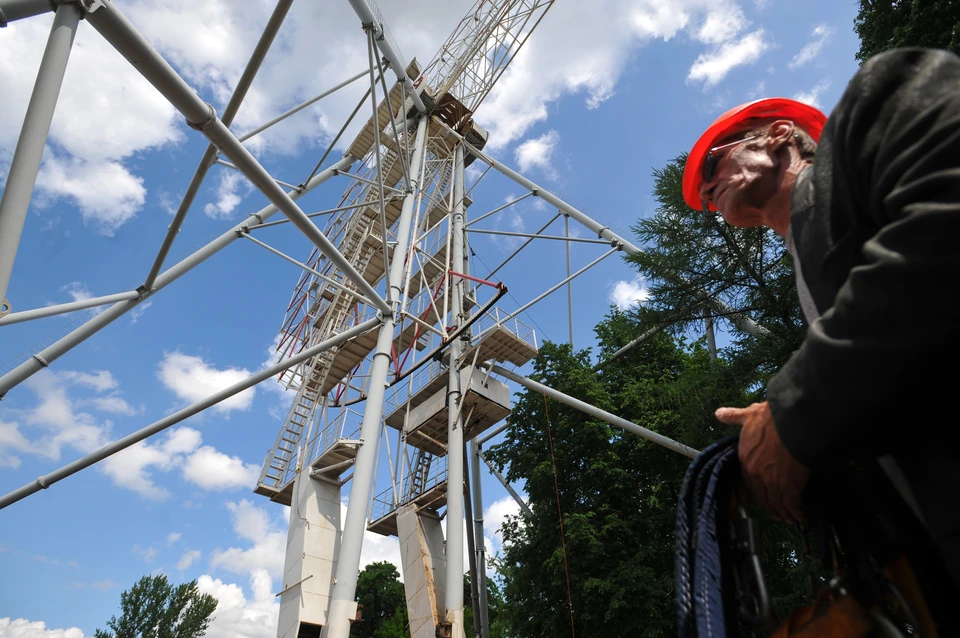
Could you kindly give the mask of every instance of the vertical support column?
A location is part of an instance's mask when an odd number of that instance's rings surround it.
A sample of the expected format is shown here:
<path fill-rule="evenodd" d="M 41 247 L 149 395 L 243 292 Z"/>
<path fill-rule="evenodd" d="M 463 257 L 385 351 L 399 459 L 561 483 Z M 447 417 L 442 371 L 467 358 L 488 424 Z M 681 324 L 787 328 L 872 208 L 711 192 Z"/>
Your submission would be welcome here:
<path fill-rule="evenodd" d="M 463 638 L 463 588 L 454 585 L 463 581 L 463 534 L 464 456 L 462 451 L 464 443 L 462 420 L 459 416 L 459 406 L 461 399 L 461 379 L 456 363 L 462 352 L 462 341 L 456 338 L 450 346 L 449 357 L 450 363 L 447 394 L 448 410 L 448 430 L 447 529 L 447 570 L 446 581 L 448 585 L 445 596 L 446 620 L 451 626 L 451 638 Z M 452 244 L 451 263 L 459 267 L 463 264 L 464 244 L 464 170 L 462 145 L 456 145 L 453 187 L 454 207 L 452 221 Z M 453 283 L 451 293 L 451 325 L 460 325 L 464 319 L 463 314 L 464 279 L 458 277 Z"/>
<path fill-rule="evenodd" d="M 478 577 L 476 558 L 476 546 L 475 531 L 472 525 L 473 518 L 472 505 L 472 500 L 468 494 L 464 501 L 464 512 L 467 523 L 466 530 L 466 535 L 471 585 L 471 604 L 473 612 L 474 638 L 482 638 L 482 631 L 480 623 Z M 465 447 L 463 453 L 465 458 L 464 462 L 465 482 L 470 480 L 466 456 L 467 452 Z"/>
<path fill-rule="evenodd" d="M 470 444 L 471 472 L 474 534 L 476 540 L 476 561 L 478 578 L 477 578 L 479 593 L 479 609 L 475 609 L 474 613 L 480 615 L 482 638 L 489 638 L 490 632 L 487 594 L 483 518 L 483 504 L 480 469 L 480 446 L 475 439 L 471 439 Z"/>
<path fill-rule="evenodd" d="M 567 285 L 568 309 L 569 341 L 572 351 L 573 347 L 573 320 L 572 287 L 572 281 L 570 281 L 571 269 L 570 241 L 565 242 L 566 260 L 566 276 L 568 280 Z M 565 236 L 569 240 L 569 215 L 564 214 L 564 228 Z"/>
<path fill-rule="evenodd" d="M 714 322 L 712 316 L 708 311 L 704 316 L 708 349 L 710 354 L 711 359 L 715 360 L 718 358 L 715 333 Z"/>
<path fill-rule="evenodd" d="M 325 624 L 332 577 L 336 564 L 341 540 L 340 529 L 340 489 L 338 476 L 332 473 L 323 479 L 312 478 L 309 466 L 296 474 L 290 513 L 283 574 L 280 591 L 280 609 L 277 634 L 278 638 L 305 634 L 310 635 Z"/>
<path fill-rule="evenodd" d="M 401 256 L 406 254 L 410 236 L 414 205 L 419 184 L 420 166 L 424 158 L 427 118 L 421 118 L 418 124 L 414 149 L 411 161 L 411 184 L 404 198 L 398 223 L 397 242 L 387 281 L 389 288 L 388 298 L 392 300 L 393 313 L 381 326 L 371 367 L 369 389 L 361 427 L 360 439 L 363 443 L 358 450 L 350 495 L 350 504 L 346 515 L 327 624 L 323 628 L 322 637 L 327 638 L 349 638 L 351 620 L 355 618 L 357 605 L 355 598 L 363 536 L 366 529 L 366 505 L 369 501 L 375 472 L 376 443 L 379 439 L 386 382 L 403 283 L 404 260 Z"/>
<path fill-rule="evenodd" d="M 49 130 L 82 11 L 78 3 L 65 3 L 58 6 L 38 72 L 33 91 L 29 102 L 0 203 L 0 317 L 10 310 L 6 295 L 19 243 Z"/>

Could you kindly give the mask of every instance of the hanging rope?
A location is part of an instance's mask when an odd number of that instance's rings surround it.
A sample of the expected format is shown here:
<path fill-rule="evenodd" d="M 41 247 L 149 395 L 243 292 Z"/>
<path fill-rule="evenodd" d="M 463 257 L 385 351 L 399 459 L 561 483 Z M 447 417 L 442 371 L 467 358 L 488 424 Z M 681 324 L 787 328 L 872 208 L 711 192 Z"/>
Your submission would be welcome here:
<path fill-rule="evenodd" d="M 543 395 L 548 436 L 556 495 L 562 548 L 566 580 L 572 637 L 575 638 L 575 628 L 570 578 L 565 541 L 565 536 L 560 498 L 558 479 L 552 436 L 552 431 L 549 414 L 548 403 L 546 394 Z"/>

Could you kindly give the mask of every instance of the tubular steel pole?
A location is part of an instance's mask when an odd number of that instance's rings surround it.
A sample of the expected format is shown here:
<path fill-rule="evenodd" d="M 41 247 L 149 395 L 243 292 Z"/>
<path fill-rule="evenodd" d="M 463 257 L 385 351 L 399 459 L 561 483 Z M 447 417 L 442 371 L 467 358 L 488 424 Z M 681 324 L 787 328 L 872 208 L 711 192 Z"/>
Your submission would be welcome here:
<path fill-rule="evenodd" d="M 165 271 L 158 277 L 152 290 L 146 291 L 138 298 L 117 303 L 18 366 L 0 378 L 0 398 L 18 384 L 49 365 L 58 358 L 180 277 L 243 235 L 247 229 L 254 227 L 276 213 L 278 209 L 272 204 L 263 208 Z M 291 197 L 298 198 L 333 177 L 339 169 L 349 167 L 357 160 L 348 154 L 340 161 L 314 177 L 302 190 L 290 192 Z"/>
<path fill-rule="evenodd" d="M 13 324 L 44 317 L 57 315 L 98 306 L 110 304 L 140 297 L 140 293 L 135 290 L 121 293 L 82 300 L 14 313 L 0 318 L 0 326 Z"/>
<path fill-rule="evenodd" d="M 476 539 L 476 561 L 478 577 L 479 603 L 479 609 L 474 609 L 475 616 L 479 612 L 482 638 L 489 638 L 490 631 L 488 613 L 488 603 L 486 587 L 485 555 L 483 517 L 483 508 L 482 489 L 480 477 L 480 446 L 477 440 L 473 439 L 470 443 L 471 471 L 472 493 L 471 498 L 473 502 L 473 523 L 474 535 Z"/>
<path fill-rule="evenodd" d="M 356 605 L 355 595 L 364 533 L 366 529 L 366 517 L 365 506 L 369 499 L 375 472 L 375 442 L 379 437 L 388 370 L 391 358 L 395 325 L 399 319 L 399 312 L 394 312 L 386 316 L 380 330 L 370 370 L 369 388 L 361 428 L 360 438 L 363 442 L 357 453 L 350 498 L 350 505 L 347 509 L 329 609 L 328 620 L 321 634 L 324 638 L 349 638 L 351 620 L 355 617 Z M 406 254 L 411 232 L 411 222 L 420 178 L 412 181 L 410 189 L 403 201 L 397 228 L 397 243 L 394 254 L 398 256 Z M 389 295 L 398 308 L 402 288 L 404 260 L 396 257 L 391 263 L 387 284 L 394 291 Z M 411 163 L 414 175 L 418 176 L 425 153 L 427 118 L 422 118 L 418 124 L 415 145 Z"/>
<path fill-rule="evenodd" d="M 444 124 L 446 129 L 458 138 L 470 154 L 491 166 L 498 171 L 519 184 L 575 220 L 593 232 L 597 233 L 598 238 L 620 243 L 625 251 L 631 255 L 643 252 L 639 248 L 582 212 L 500 162 L 486 155 L 471 145 L 460 135 Z M 732 308 L 721 300 L 710 298 L 708 302 L 725 315 L 729 315 L 731 320 L 746 332 L 754 336 L 768 335 L 769 331 L 745 315 L 733 312 Z M 681 275 L 673 275 L 676 281 L 686 282 Z"/>
<path fill-rule="evenodd" d="M 53 3 L 49 0 L 0 0 L 0 28 L 8 26 L 8 24 L 15 21 L 49 12 L 53 9 Z"/>
<path fill-rule="evenodd" d="M 407 65 L 401 56 L 399 51 L 394 49 L 391 38 L 387 35 L 386 28 L 379 16 L 374 13 L 372 0 L 349 0 L 363 25 L 371 27 L 378 47 L 390 64 L 398 79 L 402 83 L 409 94 L 419 114 L 425 114 L 427 110 L 411 79 L 406 74 Z"/>
<path fill-rule="evenodd" d="M 284 19 L 294 0 L 279 0 L 269 20 L 225 109 L 222 120 L 226 127 L 230 126 Z M 189 209 L 217 153 L 217 149 L 213 144 L 209 144 L 203 155 L 159 250 L 154 262 L 143 285 L 143 289 L 150 289 L 159 273 Z"/>
<path fill-rule="evenodd" d="M 252 184 L 292 222 L 365 296 L 373 301 L 381 312 L 388 315 L 392 310 L 375 290 L 279 185 L 215 114 L 213 107 L 204 102 L 116 8 L 111 0 L 102 0 L 102 4 L 86 17 L 93 27 L 133 65 L 135 69 L 184 115 L 189 125 L 199 130 L 230 159 Z"/>
<path fill-rule="evenodd" d="M 472 500 L 469 496 L 464 499 L 464 513 L 467 521 L 466 536 L 471 582 L 471 595 L 473 614 L 474 638 L 482 638 L 481 618 L 479 612 L 480 601 L 478 585 L 479 584 L 478 567 L 476 556 L 476 543 L 475 530 L 472 523 L 474 519 Z M 465 472 L 467 472 L 468 465 L 466 457 L 467 452 L 465 447 L 463 451 Z"/>
<path fill-rule="evenodd" d="M 461 585 L 463 577 L 464 455 L 460 451 L 464 446 L 463 426 L 459 408 L 462 396 L 460 373 L 456 365 L 462 350 L 462 340 L 456 337 L 450 345 L 447 394 L 448 412 L 448 469 L 446 513 L 447 521 L 445 609 L 447 623 L 451 623 L 451 636 L 463 636 L 463 589 Z M 455 158 L 453 187 L 454 207 L 451 223 L 452 233 L 451 263 L 460 267 L 463 261 L 464 209 L 463 201 L 464 183 L 463 147 L 458 144 L 455 150 Z M 463 303 L 464 279 L 457 277 L 450 295 L 450 324 L 459 326 L 463 319 Z"/>
<path fill-rule="evenodd" d="M 569 340 L 572 351 L 573 347 L 573 308 L 572 295 L 571 264 L 570 243 L 568 240 L 565 245 L 566 253 L 567 296 L 568 298 L 568 312 Z M 569 239 L 569 215 L 564 215 L 564 225 L 565 237 Z"/>
<path fill-rule="evenodd" d="M 491 363 L 484 363 L 479 366 L 488 369 L 527 388 L 546 395 L 551 398 L 641 437 L 690 458 L 696 457 L 699 451 L 612 414 L 539 383 Z"/>
<path fill-rule="evenodd" d="M 522 499 L 509 483 L 489 460 L 478 450 L 478 454 L 480 458 L 488 467 L 492 473 L 506 490 L 514 499 L 522 510 L 528 517 L 532 517 L 532 512 L 527 504 Z"/>
<path fill-rule="evenodd" d="M 48 134 L 82 11 L 78 4 L 60 4 L 52 25 L 11 163 L 0 203 L 0 315 L 6 314 L 13 307 L 5 301 L 18 247 Z"/>
<path fill-rule="evenodd" d="M 375 317 L 279 363 L 260 371 L 244 380 L 191 405 L 140 430 L 131 434 L 32 482 L 0 498 L 0 510 L 63 479 L 145 439 L 257 384 L 294 365 L 366 332 L 379 324 L 381 320 Z"/>

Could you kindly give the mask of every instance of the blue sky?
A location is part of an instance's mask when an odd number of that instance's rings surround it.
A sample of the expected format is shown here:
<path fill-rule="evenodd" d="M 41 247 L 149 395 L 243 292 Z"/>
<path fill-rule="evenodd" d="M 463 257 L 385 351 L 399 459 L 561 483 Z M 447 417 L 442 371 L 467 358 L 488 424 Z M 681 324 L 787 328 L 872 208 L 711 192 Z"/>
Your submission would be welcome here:
<path fill-rule="evenodd" d="M 856 68 L 853 0 L 790 3 L 774 0 L 604 0 L 590 4 L 559 0 L 476 116 L 491 133 L 488 152 L 629 239 L 631 225 L 653 211 L 651 172 L 685 150 L 717 115 L 744 100 L 777 95 L 805 99 L 829 112 Z M 251 493 L 264 455 L 272 443 L 288 398 L 265 384 L 132 450 L 0 511 L 0 636 L 89 636 L 117 610 L 120 592 L 142 575 L 161 570 L 177 581 L 196 578 L 222 601 L 209 636 L 274 636 L 287 510 Z M 296 268 L 249 242 L 237 242 L 12 391 L 0 403 L 0 491 L 5 493 L 264 367 L 298 273 Z M 85 24 L 81 25 L 16 261 L 8 296 L 17 311 L 128 290 L 141 284 L 206 143 Z M 201 95 L 221 111 L 271 8 L 266 1 L 245 3 L 132 0 L 118 5 Z M 366 68 L 366 50 L 359 21 L 346 2 L 296 3 L 233 128 L 250 128 Z M 296 183 L 305 178 L 366 87 L 360 81 L 320 102 L 248 146 L 276 178 Z M 46 15 L 0 29 L 0 104 L 9 124 L 0 131 L 0 176 L 5 176 L 51 19 Z M 265 204 L 265 200 L 228 169 L 213 167 L 166 262 L 171 265 Z M 463 1 L 384 2 L 380 6 L 405 56 L 427 63 L 470 6 Z M 615 302 L 625 306 L 643 294 L 643 282 L 615 255 L 574 282 L 574 344 L 586 348 L 594 343 L 592 328 Z M 512 311 L 565 276 L 563 243 L 540 241 L 497 276 L 511 288 L 500 307 Z M 0 327 L 0 365 L 84 320 L 90 311 Z M 562 289 L 520 318 L 536 328 L 538 339 L 568 340 L 566 296 Z M 554 213 L 533 197 L 491 219 L 485 227 L 533 232 Z M 492 171 L 474 190 L 473 218 L 524 192 L 520 187 Z M 488 543 L 497 550 L 496 523 L 517 509 L 495 479 L 483 475 Z M 483 274 L 512 251 L 512 240 L 473 235 L 474 273 Z M 262 233 L 261 238 L 294 257 L 305 258 L 311 247 L 289 224 Z M 332 207 L 348 183 L 336 177 L 300 201 L 307 212 Z M 367 535 L 363 561 L 399 559 L 394 540 Z M 573 244 L 574 270 L 603 253 L 603 246 Z"/>

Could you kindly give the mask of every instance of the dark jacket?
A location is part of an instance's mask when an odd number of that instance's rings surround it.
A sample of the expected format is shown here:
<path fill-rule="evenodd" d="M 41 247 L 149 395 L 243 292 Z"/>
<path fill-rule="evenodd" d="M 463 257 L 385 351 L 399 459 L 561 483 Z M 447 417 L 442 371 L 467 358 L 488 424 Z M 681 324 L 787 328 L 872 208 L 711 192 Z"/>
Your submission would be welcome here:
<path fill-rule="evenodd" d="M 960 583 L 960 262 L 960 58 L 949 52 L 904 48 L 879 55 L 866 62 L 850 83 L 824 128 L 814 164 L 793 191 L 791 225 L 805 281 L 822 316 L 810 329 L 801 347 L 768 385 L 768 400 L 782 441 L 799 461 L 814 468 L 845 459 L 892 455 L 913 491 L 920 514 Z"/>

